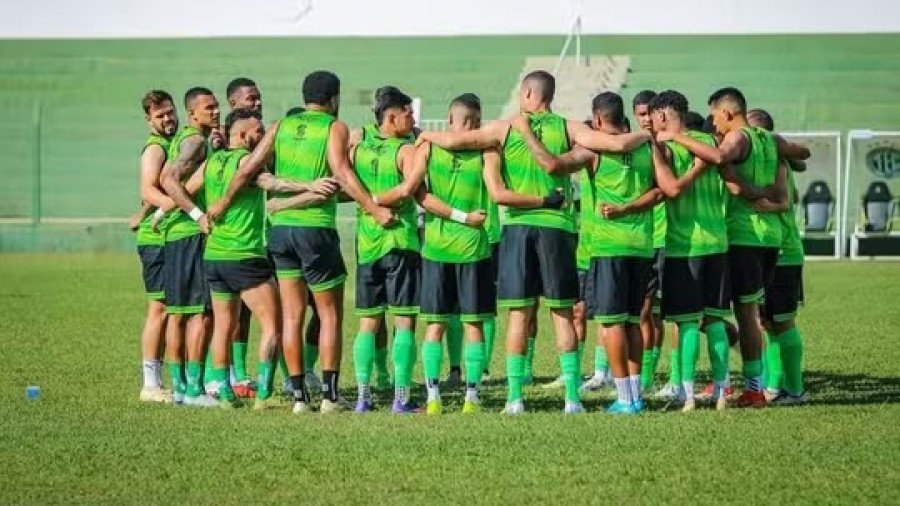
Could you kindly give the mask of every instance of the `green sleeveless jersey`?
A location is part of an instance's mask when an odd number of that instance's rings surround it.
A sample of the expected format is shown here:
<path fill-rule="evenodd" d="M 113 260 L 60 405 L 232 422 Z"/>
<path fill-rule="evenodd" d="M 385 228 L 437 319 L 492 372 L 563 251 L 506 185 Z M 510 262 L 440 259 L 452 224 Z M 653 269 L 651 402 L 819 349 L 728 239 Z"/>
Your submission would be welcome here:
<path fill-rule="evenodd" d="M 566 198 L 566 204 L 560 209 L 523 209 L 507 208 L 506 225 L 526 225 L 561 229 L 572 233 L 576 233 L 574 209 L 572 203 L 572 191 L 571 180 L 568 175 L 551 176 L 542 169 L 534 158 L 521 134 L 513 128 L 509 128 L 503 147 L 503 165 L 502 174 L 507 187 L 513 192 L 541 197 L 549 196 L 556 188 L 562 188 Z M 570 146 L 565 119 L 550 112 L 530 114 L 529 121 L 533 132 L 550 154 L 559 155 L 569 150 Z"/>
<path fill-rule="evenodd" d="M 151 225 L 152 217 L 152 212 L 141 221 L 136 234 L 136 244 L 139 246 L 162 246 L 165 242 L 165 238 L 162 232 L 154 232 Z M 163 150 L 164 154 L 168 152 L 170 140 L 167 138 L 154 133 L 149 136 L 143 148 L 142 152 L 152 145 L 159 145 Z"/>
<path fill-rule="evenodd" d="M 401 205 L 393 210 L 399 222 L 388 228 L 381 227 L 371 216 L 359 209 L 357 213 L 357 255 L 359 264 L 373 263 L 394 249 L 419 251 L 419 245 L 415 205 L 412 199 L 405 199 Z M 407 141 L 400 139 L 385 139 L 377 137 L 366 139 L 356 147 L 353 158 L 354 169 L 363 187 L 372 195 L 384 192 L 398 185 L 403 180 L 397 164 L 397 155 L 399 150 Z"/>
<path fill-rule="evenodd" d="M 165 229 L 165 236 L 167 243 L 196 235 L 200 233 L 199 225 L 186 213 L 179 209 L 175 209 L 165 219 L 165 225 L 160 227 Z M 174 136 L 170 143 L 167 155 L 167 160 L 176 160 L 179 156 L 181 144 L 186 138 L 195 135 L 203 135 L 199 130 L 191 126 L 185 126 Z M 200 209 L 205 209 L 204 198 L 203 191 L 199 191 L 193 200 Z M 208 158 L 210 149 L 208 139 L 204 138 Z M 182 183 L 186 182 L 190 177 L 190 173 L 183 178 Z"/>
<path fill-rule="evenodd" d="M 788 169 L 788 188 L 789 210 L 780 215 L 783 228 L 783 238 L 778 260 L 778 265 L 801 265 L 804 263 L 805 255 L 796 214 L 796 207 L 797 191 L 794 179 L 793 170 Z"/>
<path fill-rule="evenodd" d="M 667 208 L 665 202 L 661 202 L 653 207 L 653 224 L 654 228 L 653 243 L 654 250 L 655 249 L 666 247 Z"/>
<path fill-rule="evenodd" d="M 582 170 L 579 175 L 580 203 L 580 208 L 578 230 L 578 239 L 576 253 L 576 264 L 578 270 L 588 270 L 590 266 L 591 254 L 591 243 L 594 233 L 593 228 L 593 224 L 597 219 L 597 214 L 596 203 L 594 199 L 593 177 L 588 170 Z"/>
<path fill-rule="evenodd" d="M 224 260 L 235 261 L 244 259 L 265 257 L 265 192 L 255 185 L 251 184 L 240 189 L 225 212 L 213 225 L 205 244 L 204 260 Z M 240 160 L 250 152 L 245 149 L 223 149 L 213 154 L 207 162 L 204 177 L 204 190 L 206 202 L 211 204 L 222 198 L 238 169 Z"/>
<path fill-rule="evenodd" d="M 489 196 L 486 210 L 486 218 L 484 226 L 487 231 L 489 242 L 491 244 L 499 244 L 501 235 L 500 212 L 499 207 Z"/>
<path fill-rule="evenodd" d="M 654 187 L 654 169 L 650 147 L 645 144 L 630 152 L 622 154 L 603 154 L 594 177 L 594 198 L 597 205 L 604 203 L 619 205 L 633 201 Z M 631 214 L 612 219 L 597 215 L 592 227 L 591 257 L 610 257 L 629 256 L 649 258 L 653 256 L 653 209 L 638 213 Z"/>
<path fill-rule="evenodd" d="M 667 226 L 666 257 L 693 257 L 724 253 L 728 250 L 727 231 L 723 203 L 725 189 L 718 171 L 713 167 L 708 169 L 676 198 L 667 201 Z M 674 142 L 666 142 L 672 154 L 672 167 L 674 175 L 679 178 L 689 171 L 695 160 L 694 156 L 686 147 Z M 687 135 L 708 145 L 715 146 L 714 137 L 703 133 L 690 131 Z"/>
<path fill-rule="evenodd" d="M 299 182 L 309 182 L 333 175 L 327 160 L 327 148 L 330 128 L 335 119 L 332 115 L 318 111 L 307 110 L 300 113 L 286 117 L 279 124 L 274 146 L 274 174 L 279 178 Z M 330 228 L 334 229 L 336 225 L 337 197 L 333 196 L 322 203 L 299 209 L 286 209 L 271 214 L 272 225 Z M 277 198 L 292 194 L 274 194 Z"/>
<path fill-rule="evenodd" d="M 487 212 L 490 201 L 483 179 L 483 164 L 481 151 L 448 151 L 432 144 L 427 170 L 426 181 L 430 193 L 450 206 L 466 213 L 481 210 Z M 487 230 L 484 226 L 476 228 L 434 215 L 426 212 L 425 219 L 424 241 L 422 245 L 422 257 L 433 261 L 451 263 L 466 263 L 475 262 L 489 257 L 491 252 Z"/>
<path fill-rule="evenodd" d="M 734 245 L 764 247 L 780 247 L 782 240 L 782 223 L 778 213 L 759 213 L 755 212 L 750 201 L 743 198 L 735 198 L 731 200 L 727 218 L 729 243 Z M 751 146 L 746 160 L 739 164 L 734 164 L 735 171 L 748 183 L 761 187 L 773 184 L 776 177 L 778 162 L 777 146 L 771 133 L 763 129 L 745 126 L 742 130 L 750 140 Z"/>

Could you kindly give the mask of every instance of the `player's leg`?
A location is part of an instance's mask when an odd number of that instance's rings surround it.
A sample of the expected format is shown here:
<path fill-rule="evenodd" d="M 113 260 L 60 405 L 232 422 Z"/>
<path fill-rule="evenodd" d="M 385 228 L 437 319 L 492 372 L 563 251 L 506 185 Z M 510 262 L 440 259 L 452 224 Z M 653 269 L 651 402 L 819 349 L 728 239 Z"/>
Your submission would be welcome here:
<path fill-rule="evenodd" d="M 704 293 L 702 257 L 669 257 L 664 260 L 662 291 L 663 313 L 666 319 L 676 324 L 679 335 L 679 351 L 681 379 L 677 399 L 683 402 L 683 411 L 691 411 L 695 409 L 696 401 L 695 390 L 696 368 L 700 348 L 699 323 L 703 316 L 705 299 Z"/>
<path fill-rule="evenodd" d="M 490 258 L 475 262 L 455 265 L 457 292 L 460 316 L 463 323 L 465 335 L 465 347 L 464 352 L 466 389 L 462 412 L 466 414 L 477 413 L 480 409 L 479 391 L 485 359 L 484 334 L 483 322 L 496 314 L 496 286 L 491 276 L 493 269 Z"/>
<path fill-rule="evenodd" d="M 301 333 L 307 304 L 306 298 L 307 286 L 303 279 L 299 277 L 292 277 L 285 271 L 277 270 L 279 296 L 282 307 L 282 327 L 281 348 L 286 365 L 294 403 L 293 413 L 301 414 L 309 411 L 310 396 L 305 380 L 302 363 L 303 357 Z"/>
<path fill-rule="evenodd" d="M 254 395 L 254 386 L 247 373 L 246 366 L 246 361 L 252 313 L 250 309 L 241 300 L 239 310 L 237 324 L 231 337 L 231 362 L 229 374 L 233 390 L 238 397 L 250 397 Z"/>
<path fill-rule="evenodd" d="M 319 358 L 319 336 L 321 329 L 320 322 L 312 291 L 308 291 L 307 296 L 308 303 L 307 312 L 309 315 L 304 332 L 304 351 L 303 356 L 305 377 L 308 387 L 312 391 L 321 391 L 323 385 L 320 377 L 316 375 L 314 370 Z"/>
<path fill-rule="evenodd" d="M 387 325 L 380 325 L 376 334 L 375 355 L 376 384 L 379 389 L 385 390 L 393 387 L 392 381 L 388 367 L 388 337 Z"/>
<path fill-rule="evenodd" d="M 803 379 L 803 340 L 795 321 L 798 304 L 802 297 L 802 265 L 780 265 L 775 268 L 775 273 L 766 291 L 764 319 L 772 346 L 778 353 L 777 359 L 781 365 L 781 370 L 770 371 L 768 390 L 778 389 L 777 394 L 770 400 L 777 405 L 801 404 L 807 402 Z"/>
<path fill-rule="evenodd" d="M 586 271 L 578 270 L 578 298 L 572 309 L 573 322 L 577 343 L 577 347 L 578 359 L 577 363 L 579 382 L 579 390 L 583 391 L 582 387 L 585 386 L 580 382 L 584 347 L 587 333 L 586 326 L 585 283 Z M 546 389 L 564 388 L 566 384 L 566 377 L 562 372 L 554 381 L 543 386 Z"/>
<path fill-rule="evenodd" d="M 313 287 L 313 294 L 320 324 L 319 341 L 319 349 L 322 379 L 323 407 L 325 411 L 329 411 L 328 404 L 341 404 L 346 409 L 345 403 L 340 402 L 338 387 L 339 374 L 342 355 L 342 338 L 344 287 L 343 281 L 337 286 L 322 290 Z"/>
<path fill-rule="evenodd" d="M 171 393 L 163 389 L 162 376 L 162 353 L 165 340 L 166 319 L 165 300 L 164 265 L 163 246 L 139 246 L 138 250 L 142 265 L 142 275 L 148 299 L 147 312 L 141 335 L 141 344 L 143 379 L 143 383 L 139 398 L 143 401 L 156 402 L 171 402 Z"/>
<path fill-rule="evenodd" d="M 532 315 L 527 324 L 527 336 L 525 356 L 525 362 L 523 374 L 523 385 L 529 385 L 533 382 L 534 372 L 534 360 L 536 348 L 536 341 L 538 334 L 538 318 L 540 307 L 539 301 L 536 299 L 530 314 Z"/>
<path fill-rule="evenodd" d="M 426 327 L 425 337 L 422 347 L 422 356 L 427 395 L 426 404 L 426 413 L 430 415 L 442 414 L 442 406 L 439 381 L 443 352 L 442 338 L 447 329 L 447 320 L 431 320 L 434 316 L 428 315 L 429 320 Z"/>
<path fill-rule="evenodd" d="M 383 258 L 386 262 L 385 286 L 389 313 L 393 314 L 394 339 L 392 350 L 394 366 L 395 398 L 392 408 L 395 413 L 403 413 L 418 412 L 419 406 L 409 398 L 412 381 L 412 375 L 416 359 L 415 325 L 420 306 L 421 260 L 418 252 L 405 250 L 394 250 Z"/>
<path fill-rule="evenodd" d="M 450 340 L 449 329 L 452 319 L 459 323 L 459 302 L 462 291 L 457 288 L 457 280 L 455 264 L 423 259 L 421 266 L 421 280 L 422 284 L 420 318 L 426 322 L 425 338 L 422 347 L 422 359 L 427 392 L 426 407 L 426 414 L 441 414 L 442 408 L 439 380 L 443 356 L 442 340 L 446 332 L 448 341 Z M 461 380 L 457 376 L 456 384 Z"/>
<path fill-rule="evenodd" d="M 380 259 L 373 263 L 358 265 L 356 273 L 356 313 L 359 318 L 359 327 L 354 340 L 353 351 L 355 376 L 358 389 L 356 411 L 360 413 L 371 411 L 373 407 L 370 391 L 371 372 L 375 361 L 377 332 L 385 327 L 384 316 L 387 303 L 385 281 L 385 273 Z"/>
<path fill-rule="evenodd" d="M 704 305 L 704 312 L 703 329 L 707 336 L 707 345 L 713 382 L 713 389 L 711 397 L 716 402 L 716 408 L 720 410 L 727 408 L 728 388 L 728 378 L 729 338 L 725 318 L 731 315 L 730 304 L 731 297 L 730 278 L 726 254 L 702 256 Z"/>
<path fill-rule="evenodd" d="M 763 270 L 760 248 L 731 246 L 728 253 L 730 274 L 732 283 L 734 307 L 739 333 L 739 343 L 743 364 L 742 369 L 746 388 L 738 400 L 738 405 L 760 407 L 766 405 L 761 383 L 761 345 L 762 337 L 760 328 L 758 307 L 763 295 Z"/>
<path fill-rule="evenodd" d="M 494 345 L 496 339 L 497 327 L 497 322 L 496 315 L 490 315 L 483 323 L 484 342 L 485 354 L 483 381 L 490 378 L 490 368 L 492 360 Z M 494 286 L 494 291 L 496 294 L 496 282 L 498 274 L 499 243 L 491 245 L 490 271 L 489 275 L 490 279 Z M 494 300 L 496 304 L 496 296 Z"/>
<path fill-rule="evenodd" d="M 459 315 L 453 315 L 447 320 L 446 335 L 446 343 L 449 362 L 450 367 L 448 375 L 445 381 L 445 388 L 456 388 L 462 382 L 462 372 L 463 332 L 463 325 L 460 319 Z"/>
<path fill-rule="evenodd" d="M 652 259 L 629 257 L 625 263 L 626 308 L 628 316 L 626 328 L 629 382 L 631 389 L 632 404 L 635 411 L 640 412 L 646 408 L 642 397 L 641 374 L 645 351 L 644 340 L 640 327 L 640 315 L 652 263 Z"/>
<path fill-rule="evenodd" d="M 209 298 L 209 288 L 202 260 L 205 238 L 201 233 L 169 243 L 178 250 L 175 261 L 178 267 L 176 304 L 166 308 L 171 312 L 178 312 L 184 315 L 184 348 L 186 360 L 185 371 L 185 404 L 203 406 L 219 404 L 214 399 L 204 394 L 202 383 L 202 368 L 211 328 Z"/>
<path fill-rule="evenodd" d="M 211 366 L 211 371 L 208 379 L 217 385 L 216 393 L 222 406 L 233 406 L 238 402 L 235 394 L 232 389 L 229 376 L 230 354 L 230 343 L 238 324 L 238 317 L 240 309 L 240 300 L 237 295 L 223 289 L 224 287 L 211 284 L 211 299 L 213 315 L 213 326 L 212 341 L 210 346 Z"/>
<path fill-rule="evenodd" d="M 283 319 L 278 288 L 271 279 L 241 291 L 241 297 L 257 318 L 259 322 L 261 334 L 258 352 L 257 383 L 256 401 L 253 409 L 264 409 L 273 404 L 278 405 L 278 400 L 273 394 L 277 352 L 282 336 L 282 329 Z"/>
<path fill-rule="evenodd" d="M 628 320 L 628 290 L 625 257 L 598 257 L 592 259 L 588 276 L 593 284 L 592 303 L 593 318 L 597 325 L 597 344 L 603 343 L 610 370 L 614 380 L 618 399 L 607 408 L 607 412 L 633 414 L 634 410 L 628 367 L 628 334 L 626 327 Z"/>

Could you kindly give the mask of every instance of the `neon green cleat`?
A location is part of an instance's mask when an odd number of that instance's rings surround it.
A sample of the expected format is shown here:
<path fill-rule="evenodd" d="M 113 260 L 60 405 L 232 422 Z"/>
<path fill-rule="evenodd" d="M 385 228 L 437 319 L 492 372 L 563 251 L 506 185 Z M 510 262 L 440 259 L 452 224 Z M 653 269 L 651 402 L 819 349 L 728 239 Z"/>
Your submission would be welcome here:
<path fill-rule="evenodd" d="M 433 401 L 428 401 L 426 405 L 426 414 L 431 415 L 438 415 L 442 414 L 442 404 L 440 400 L 435 400 Z"/>
<path fill-rule="evenodd" d="M 480 412 L 480 405 L 478 402 L 467 400 L 465 400 L 463 405 L 462 412 L 464 414 L 474 414 Z"/>

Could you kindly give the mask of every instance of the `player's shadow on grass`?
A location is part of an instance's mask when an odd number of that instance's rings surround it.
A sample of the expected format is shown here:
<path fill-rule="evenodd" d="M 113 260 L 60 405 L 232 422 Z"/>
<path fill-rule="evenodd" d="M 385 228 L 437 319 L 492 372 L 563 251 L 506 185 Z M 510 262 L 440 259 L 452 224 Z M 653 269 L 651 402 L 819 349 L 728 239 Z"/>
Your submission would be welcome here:
<path fill-rule="evenodd" d="M 845 374 L 829 371 L 822 371 L 814 370 L 805 372 L 804 379 L 811 398 L 810 404 L 817 405 L 856 405 L 900 403 L 900 377 L 881 377 L 864 374 Z"/>

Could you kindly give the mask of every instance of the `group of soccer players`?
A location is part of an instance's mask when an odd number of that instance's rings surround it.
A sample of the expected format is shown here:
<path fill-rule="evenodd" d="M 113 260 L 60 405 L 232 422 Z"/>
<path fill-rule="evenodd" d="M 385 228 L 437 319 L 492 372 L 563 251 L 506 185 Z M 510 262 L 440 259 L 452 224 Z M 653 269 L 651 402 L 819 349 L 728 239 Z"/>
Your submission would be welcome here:
<path fill-rule="evenodd" d="M 187 123 L 179 129 L 173 97 L 159 89 L 147 93 L 142 102 L 151 133 L 141 154 L 141 209 L 133 219 L 149 303 L 142 341 L 144 379 L 141 400 L 198 406 L 239 407 L 241 397 L 255 397 L 254 409 L 266 409 L 286 402 L 273 387 L 279 361 L 295 414 L 311 412 L 310 389 L 322 389 L 321 413 L 377 409 L 370 385 L 375 368 L 381 388 L 394 383 L 393 413 L 421 412 L 410 391 L 417 354 L 417 321 L 425 325 L 421 345 L 428 414 L 442 413 L 440 374 L 446 339 L 453 379 L 465 382 L 464 414 L 480 411 L 479 390 L 492 356 L 498 307 L 506 309 L 507 414 L 525 413 L 523 386 L 530 382 L 540 300 L 548 310 L 559 354 L 560 378 L 550 385 L 564 389 L 564 413 L 582 413 L 581 393 L 614 383 L 617 397 L 607 412 L 631 414 L 645 410 L 644 394 L 652 385 L 666 320 L 675 324 L 669 384 L 656 393 L 687 412 L 697 408 L 695 382 L 701 332 L 706 334 L 713 382 L 707 395 L 720 410 L 729 405 L 729 338 L 739 340 L 745 386 L 737 406 L 803 403 L 802 340 L 794 320 L 800 298 L 803 252 L 794 216 L 793 170 L 803 170 L 810 151 L 773 134 L 773 119 L 762 109 L 749 110 L 741 91 L 725 87 L 709 97 L 709 118 L 689 112 L 687 99 L 677 91 L 643 91 L 633 98 L 633 112 L 640 128 L 631 131 L 621 96 L 609 91 L 594 97 L 590 121 L 567 120 L 551 111 L 556 80 L 546 71 L 533 71 L 520 82 L 518 115 L 482 124 L 480 100 L 472 93 L 461 94 L 449 104 L 449 131 L 418 131 L 410 97 L 395 87 L 385 86 L 375 92 L 374 123 L 353 132 L 339 119 L 340 79 L 329 71 L 309 73 L 302 83 L 302 104 L 265 129 L 261 116 L 262 96 L 253 80 L 238 77 L 226 87 L 231 111 L 220 125 L 218 100 L 209 88 L 190 88 L 183 97 Z M 356 313 L 353 361 L 358 393 L 355 407 L 339 395 L 346 271 L 336 227 L 338 202 L 356 202 Z M 251 382 L 245 369 L 250 316 L 257 317 L 261 333 L 257 377 Z M 583 380 L 580 367 L 591 320 L 596 322 L 595 372 Z M 388 342 L 386 315 L 391 315 L 392 380 L 387 370 Z M 162 387 L 163 349 L 172 389 Z M 311 371 L 318 360 L 322 380 Z M 304 332 L 307 308 L 313 312 Z M 726 320 L 734 313 L 737 328 Z"/>

